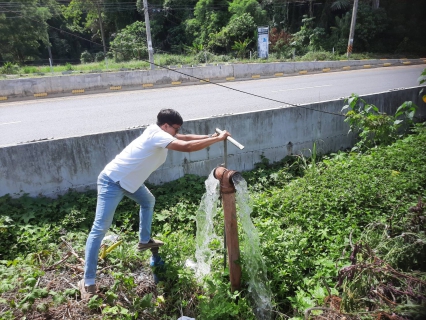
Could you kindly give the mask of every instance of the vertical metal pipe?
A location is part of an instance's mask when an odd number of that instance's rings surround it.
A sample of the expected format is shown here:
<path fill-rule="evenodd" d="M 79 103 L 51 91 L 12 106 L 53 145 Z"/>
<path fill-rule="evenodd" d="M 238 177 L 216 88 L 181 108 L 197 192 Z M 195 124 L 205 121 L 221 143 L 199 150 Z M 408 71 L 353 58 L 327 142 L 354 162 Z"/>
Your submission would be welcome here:
<path fill-rule="evenodd" d="M 228 260 L 230 277 L 231 287 L 232 291 L 238 290 L 241 285 L 241 275 L 240 256 L 238 234 L 238 224 L 236 212 L 235 189 L 232 181 L 232 177 L 237 171 L 228 170 L 224 167 L 217 167 L 214 172 L 214 177 L 220 181 L 220 189 L 224 213 L 225 229 L 226 244 L 228 255 Z"/>
<path fill-rule="evenodd" d="M 228 262 L 229 266 L 231 287 L 232 291 L 239 290 L 241 283 L 241 268 L 239 259 L 240 259 L 239 245 L 238 234 L 238 226 L 236 212 L 235 193 L 228 194 L 222 194 L 223 200 L 224 213 L 225 225 L 225 233 L 227 241 L 228 258 Z"/>
<path fill-rule="evenodd" d="M 224 269 L 226 269 L 227 253 L 227 243 L 226 230 L 226 226 L 224 226 L 224 262 Z M 227 168 L 227 140 L 224 140 L 224 167 Z M 222 198 L 222 207 L 223 205 L 223 196 Z"/>
<path fill-rule="evenodd" d="M 224 167 L 227 168 L 227 140 L 224 140 Z"/>

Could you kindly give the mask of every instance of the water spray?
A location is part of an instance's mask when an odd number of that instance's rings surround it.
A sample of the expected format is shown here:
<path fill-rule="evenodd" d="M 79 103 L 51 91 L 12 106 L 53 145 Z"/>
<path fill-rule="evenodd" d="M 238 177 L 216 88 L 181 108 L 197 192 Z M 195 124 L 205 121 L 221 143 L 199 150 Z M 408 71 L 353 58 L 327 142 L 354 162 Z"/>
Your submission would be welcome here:
<path fill-rule="evenodd" d="M 213 170 L 205 182 L 206 192 L 203 196 L 196 218 L 197 224 L 196 249 L 195 256 L 197 260 L 196 269 L 196 275 L 199 279 L 210 273 L 214 252 L 210 247 L 211 242 L 219 239 L 214 230 L 214 219 L 217 214 L 220 200 L 223 208 L 225 229 L 224 234 L 224 268 L 228 259 L 231 287 L 231 291 L 240 290 L 241 286 L 241 260 L 244 260 L 244 269 L 248 276 L 247 287 L 248 292 L 254 303 L 254 312 L 257 319 L 268 320 L 272 318 L 271 312 L 272 308 L 271 293 L 268 283 L 266 267 L 262 257 L 259 236 L 250 218 L 251 208 L 249 204 L 249 195 L 246 182 L 239 172 L 227 169 L 227 141 L 229 141 L 240 149 L 245 147 L 233 139 L 229 137 L 224 142 L 224 163 Z M 241 242 L 238 234 L 237 205 L 239 210 L 238 214 L 242 235 Z M 240 260 L 240 245 L 245 255 Z M 215 131 L 221 134 L 220 128 Z"/>

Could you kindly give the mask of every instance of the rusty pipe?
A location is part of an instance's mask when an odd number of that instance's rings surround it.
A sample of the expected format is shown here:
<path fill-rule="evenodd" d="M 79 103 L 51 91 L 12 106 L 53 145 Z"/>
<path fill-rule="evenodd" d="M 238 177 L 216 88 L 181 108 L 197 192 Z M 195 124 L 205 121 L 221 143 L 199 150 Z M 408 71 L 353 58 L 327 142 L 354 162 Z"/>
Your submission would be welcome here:
<path fill-rule="evenodd" d="M 240 172 L 229 170 L 224 167 L 216 167 L 213 173 L 214 177 L 220 181 L 220 190 L 222 197 L 222 201 L 224 213 L 226 243 L 228 254 L 228 260 L 230 277 L 231 287 L 232 291 L 239 290 L 241 285 L 241 276 L 240 255 L 238 235 L 238 224 L 236 212 L 235 189 L 232 178 L 232 177 Z"/>

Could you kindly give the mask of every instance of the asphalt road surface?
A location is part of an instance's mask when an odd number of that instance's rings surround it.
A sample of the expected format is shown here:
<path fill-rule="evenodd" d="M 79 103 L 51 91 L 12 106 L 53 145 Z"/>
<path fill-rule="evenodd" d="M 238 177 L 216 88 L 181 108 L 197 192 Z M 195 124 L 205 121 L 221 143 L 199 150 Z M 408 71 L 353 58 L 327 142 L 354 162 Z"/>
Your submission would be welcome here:
<path fill-rule="evenodd" d="M 155 122 L 158 111 L 162 108 L 173 108 L 179 111 L 185 120 L 210 117 L 216 115 L 270 109 L 285 105 L 286 103 L 299 104 L 330 100 L 349 96 L 352 92 L 361 95 L 385 91 L 393 89 L 413 87 L 418 85 L 417 79 L 425 67 L 424 65 L 414 65 L 316 74 L 244 81 L 227 82 L 222 85 L 280 101 L 276 102 L 227 89 L 213 84 L 194 85 L 97 94 L 0 103 L 0 147 L 47 138 L 53 139 L 121 130 Z"/>

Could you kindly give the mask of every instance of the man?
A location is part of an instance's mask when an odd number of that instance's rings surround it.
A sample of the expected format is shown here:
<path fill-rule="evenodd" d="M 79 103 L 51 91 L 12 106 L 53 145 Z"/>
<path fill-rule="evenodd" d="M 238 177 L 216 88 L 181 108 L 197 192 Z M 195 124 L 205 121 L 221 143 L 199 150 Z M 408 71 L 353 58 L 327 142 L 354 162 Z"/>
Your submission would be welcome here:
<path fill-rule="evenodd" d="M 116 208 L 123 197 L 126 196 L 140 204 L 139 238 L 138 249 L 142 251 L 162 246 L 163 242 L 151 238 L 151 225 L 155 201 L 154 197 L 144 184 L 149 175 L 164 163 L 167 157 L 168 149 L 183 152 L 191 152 L 201 150 L 217 142 L 225 140 L 230 134 L 224 130 L 220 135 L 183 135 L 178 132 L 183 123 L 183 119 L 178 112 L 172 109 L 162 109 L 157 116 L 157 123 L 149 126 L 144 130 L 143 134 L 134 140 L 103 169 L 98 178 L 97 185 L 98 191 L 96 213 L 94 222 L 86 243 L 84 278 L 78 284 L 82 299 L 88 299 L 96 293 L 96 287 L 95 283 L 98 258 L 101 243 L 112 222 Z"/>

